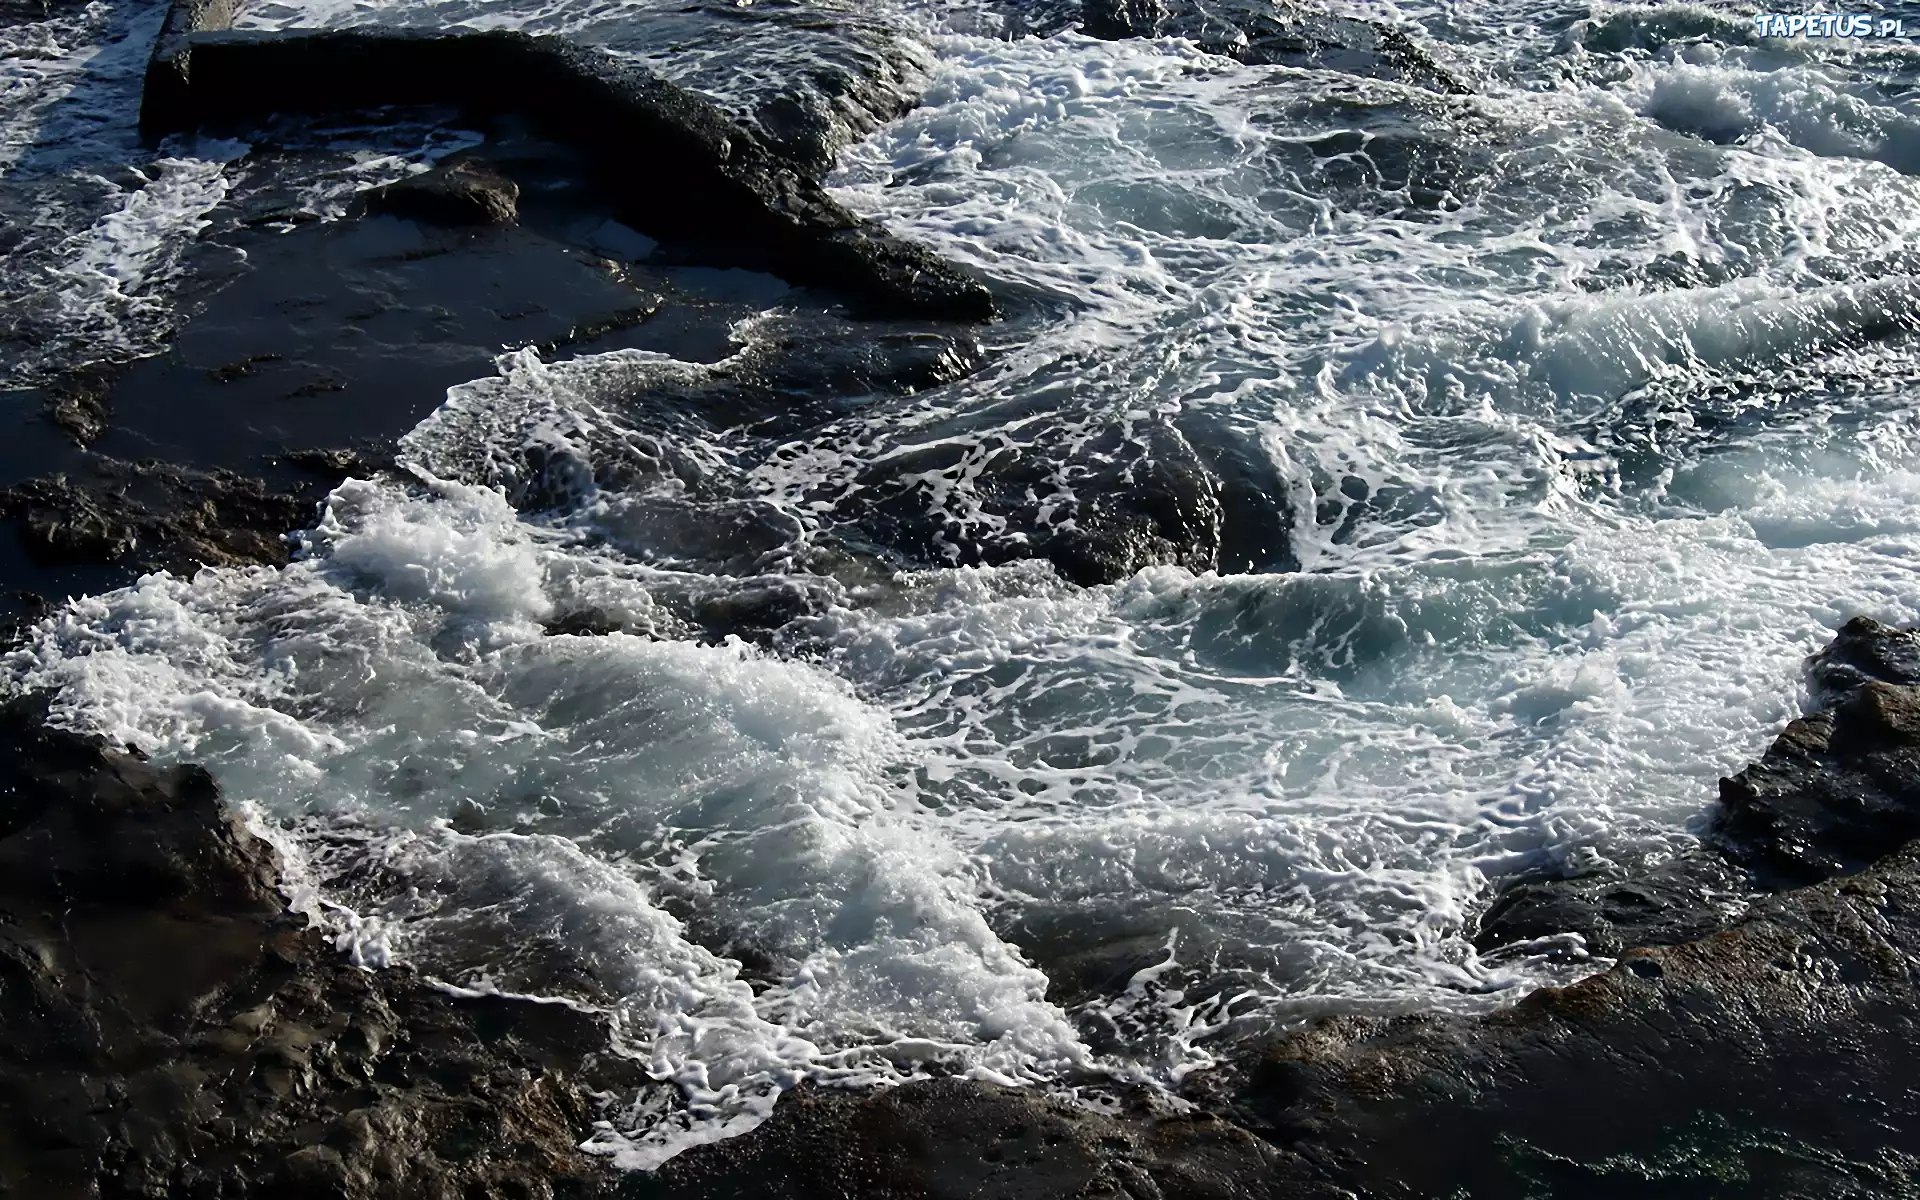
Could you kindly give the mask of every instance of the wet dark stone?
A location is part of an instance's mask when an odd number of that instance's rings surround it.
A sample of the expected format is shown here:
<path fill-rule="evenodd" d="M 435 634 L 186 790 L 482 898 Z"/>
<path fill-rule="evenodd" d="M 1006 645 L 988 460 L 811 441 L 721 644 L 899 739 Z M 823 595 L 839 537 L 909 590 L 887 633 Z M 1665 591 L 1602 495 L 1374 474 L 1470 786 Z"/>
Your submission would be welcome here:
<path fill-rule="evenodd" d="M 1069 1197 L 1157 1197 L 1161 1200 L 1248 1200 L 1289 1197 L 1332 1199 L 1337 1194 L 1311 1182 L 1298 1160 L 1213 1117 L 1172 1113 L 1136 1096 L 1111 1116 L 1046 1098 L 1032 1091 L 946 1079 L 909 1084 L 877 1093 L 851 1094 L 804 1087 L 783 1098 L 769 1123 L 747 1136 L 690 1151 L 669 1162 L 655 1180 L 637 1181 L 631 1196 L 664 1200 L 724 1195 L 739 1200 L 824 1200 L 854 1197 L 894 1200 L 971 1200 L 985 1196 L 1018 1200 L 1065 1200 Z"/>
<path fill-rule="evenodd" d="M 311 526 L 326 491 L 347 474 L 346 470 L 311 470 L 304 483 L 277 489 L 233 470 L 194 470 L 156 461 L 122 463 L 116 459 L 92 459 L 83 474 L 59 474 L 0 490 L 0 515 L 13 521 L 33 562 L 47 566 L 78 563 L 114 564 L 135 570 L 173 570 L 190 574 L 202 566 L 242 566 L 289 563 L 293 550 L 285 535 Z"/>
<path fill-rule="evenodd" d="M 609 1036 L 602 1018 L 563 1007 L 496 998 L 456 999 L 401 969 L 372 974 L 351 966 L 327 938 L 284 911 L 274 854 L 225 809 L 209 775 L 197 768 L 164 769 L 46 725 L 43 702 L 31 699 L 0 705 L 0 1148 L 0 1195 L 35 1200 L 65 1196 L 272 1198 L 307 1194 L 335 1200 L 443 1196 L 590 1197 L 611 1194 L 617 1179 L 575 1148 L 597 1111 L 594 1089 L 636 1089 L 640 1073 L 602 1052 Z"/>
<path fill-rule="evenodd" d="M 1845 698 L 1870 680 L 1897 685 L 1920 685 L 1920 631 L 1897 628 L 1866 617 L 1856 617 L 1843 626 L 1833 642 L 1809 660 L 1809 675 L 1823 703 Z"/>
<path fill-rule="evenodd" d="M 1276 65 L 1329 70 L 1396 81 L 1447 94 L 1468 94 L 1472 89 L 1403 30 L 1382 22 L 1333 14 L 1287 2 L 1276 4 L 1234 0 L 1084 0 L 1082 28 L 1088 35 L 1104 39 L 1181 37 L 1193 41 L 1207 51 L 1254 65 Z"/>
<path fill-rule="evenodd" d="M 1148 566 L 1175 565 L 1201 573 L 1216 567 L 1220 546 L 1221 512 L 1218 484 L 1187 440 L 1171 426 L 1158 424 L 1126 432 L 1114 426 L 1084 438 L 1068 452 L 1043 440 L 1027 445 L 1006 444 L 980 452 L 967 466 L 973 499 L 994 520 L 983 523 L 935 508 L 927 476 L 954 472 L 965 452 L 950 443 L 892 457 L 862 477 L 847 515 L 870 540 L 916 562 L 934 565 L 998 565 L 1029 558 L 1047 559 L 1065 579 L 1086 586 L 1121 582 Z"/>
<path fill-rule="evenodd" d="M 1729 860 L 1751 871 L 1758 886 L 1771 890 L 1800 886 L 1859 871 L 1920 833 L 1920 687 L 1915 634 L 1861 618 L 1848 623 L 1834 643 L 1809 663 L 1816 689 L 1832 706 L 1792 722 L 1758 762 L 1720 784 L 1721 809 L 1710 838 Z"/>
<path fill-rule="evenodd" d="M 1352 1197 L 1403 1200 L 1434 1196 L 1595 1200 L 1644 1195 L 1730 1200 L 1908 1196 L 1920 1171 L 1920 1096 L 1910 1086 L 1920 1055 L 1920 843 L 1891 841 L 1877 861 L 1852 875 L 1758 899 L 1742 916 L 1702 916 L 1697 887 L 1720 888 L 1733 874 L 1703 855 L 1537 897 L 1519 884 L 1495 922 L 1516 936 L 1604 919 L 1619 961 L 1613 969 L 1482 1016 L 1326 1017 L 1186 1079 L 1182 1094 L 1205 1115 L 1177 1132 L 1135 1109 L 1097 1117 L 983 1085 L 945 1079 L 868 1097 L 801 1091 L 786 1097 L 763 1129 L 675 1160 L 638 1195 L 841 1196 L 1098 1195 Z M 1906 719 L 1881 693 L 1902 670 L 1913 639 L 1903 632 L 1856 623 L 1816 663 L 1815 672 L 1873 674 L 1843 697 L 1831 720 L 1848 737 L 1884 737 Z M 1152 931 L 1091 948 L 1087 969 L 1111 975 L 1147 960 Z M 1012 931 L 1072 976 L 1077 933 L 1052 926 Z M 1022 1150 L 1037 1129 L 1041 1150 L 997 1155 L 988 1135 L 998 1133 Z M 1010 1160 L 1018 1176 L 996 1174 Z"/>
<path fill-rule="evenodd" d="M 1528 874 L 1503 882 L 1494 901 L 1479 919 L 1473 945 L 1483 952 L 1578 934 L 1580 949 L 1567 945 L 1557 950 L 1561 956 L 1578 959 L 1583 954 L 1614 958 L 1630 947 L 1670 945 L 1698 939 L 1729 925 L 1744 905 L 1746 891 L 1735 871 L 1710 853 L 1699 852 L 1649 868 L 1570 878 L 1549 874 Z"/>
<path fill-rule="evenodd" d="M 1828 646 L 1807 661 L 1813 695 L 1824 707 L 1790 723 L 1759 761 L 1720 783 L 1719 800 L 1699 850 L 1653 867 L 1633 866 L 1580 878 L 1533 872 L 1503 882 L 1478 925 L 1474 944 L 1484 951 L 1576 932 L 1591 953 L 1613 957 L 1627 947 L 1668 945 L 1696 939 L 1728 924 L 1753 892 L 1779 892 L 1858 872 L 1920 834 L 1920 634 L 1861 617 L 1847 623 Z"/>
<path fill-rule="evenodd" d="M 1369 1196 L 1601 1197 L 1627 1195 L 1750 1198 L 1852 1194 L 1905 1196 L 1920 1138 L 1920 1099 L 1905 1082 L 1920 1063 L 1920 1000 L 1914 985 L 1920 957 L 1920 848 L 1910 844 L 1858 876 L 1766 899 L 1730 928 L 1697 941 L 1627 951 L 1614 969 L 1563 988 L 1547 988 L 1487 1017 L 1335 1018 L 1277 1040 L 1258 1061 L 1196 1082 L 1196 1095 L 1277 1146 L 1296 1150 L 1344 1188 Z"/>
<path fill-rule="evenodd" d="M 752 130 L 730 119 L 709 101 L 603 49 L 509 31 L 459 32 L 360 29 L 296 35 L 225 31 L 211 18 L 156 51 L 142 108 L 142 127 L 152 136 L 209 123 L 254 124 L 272 114 L 338 112 L 393 105 L 449 104 L 481 117 L 523 116 L 551 137 L 583 152 L 624 219 L 649 234 L 684 240 L 704 262 L 750 267 L 836 292 L 869 311 L 982 320 L 995 314 L 990 292 L 965 272 L 847 212 L 819 186 L 817 165 L 791 161 Z"/>
<path fill-rule="evenodd" d="M 47 414 L 51 421 L 83 447 L 97 439 L 107 426 L 111 416 L 110 395 L 120 372 L 114 367 L 97 366 L 76 372 L 46 389 L 49 395 Z"/>
<path fill-rule="evenodd" d="M 367 210 L 444 225 L 508 225 L 517 222 L 520 189 L 516 183 L 485 162 L 464 158 L 365 193 Z"/>
<path fill-rule="evenodd" d="M 0 517 L 11 519 L 35 562 L 51 566 L 80 562 L 190 572 L 198 567 L 286 563 L 292 550 L 283 535 L 310 526 L 324 491 L 338 478 L 325 474 L 306 487 L 274 491 L 259 480 L 224 470 L 201 472 L 156 461 L 128 463 L 102 458 L 92 460 L 85 475 L 59 475 L 0 489 Z"/>

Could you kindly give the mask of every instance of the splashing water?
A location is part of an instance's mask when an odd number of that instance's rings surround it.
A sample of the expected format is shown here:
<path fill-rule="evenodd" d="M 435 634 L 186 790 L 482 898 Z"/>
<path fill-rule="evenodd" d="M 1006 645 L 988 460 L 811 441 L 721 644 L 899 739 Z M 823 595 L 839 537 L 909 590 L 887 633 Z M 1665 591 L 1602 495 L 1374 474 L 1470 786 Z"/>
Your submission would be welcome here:
<path fill-rule="evenodd" d="M 1399 7 L 1480 90 L 1460 98 L 1311 70 L 1242 67 L 1180 43 L 993 36 L 993 12 L 900 11 L 889 18 L 936 63 L 922 106 L 847 151 L 834 180 L 847 203 L 992 275 L 1063 302 L 971 379 L 862 406 L 780 439 L 649 401 L 727 370 L 631 350 L 550 363 L 523 352 L 461 388 L 402 444 L 407 478 L 343 484 L 293 567 L 167 577 L 71 604 L 9 661 L 14 687 L 59 687 L 59 718 L 174 760 L 203 761 L 293 856 L 300 896 L 370 966 L 406 960 L 455 983 L 571 997 L 609 1010 L 664 1089 L 611 1116 L 593 1143 L 632 1167 L 752 1125 L 795 1081 L 886 1082 L 934 1069 L 1037 1084 L 1108 1074 L 1168 1084 L 1211 1063 L 1233 1029 L 1341 1008 L 1487 1007 L 1558 976 L 1546 961 L 1482 961 L 1465 938 L 1490 879 L 1538 867 L 1586 870 L 1684 848 L 1721 775 L 1754 754 L 1797 706 L 1799 661 L 1846 615 L 1920 618 L 1920 440 L 1916 440 L 1914 56 L 1903 48 L 1757 42 L 1746 17 L 1706 6 L 1462 2 Z M 894 571 L 861 554 L 857 519 L 876 465 L 914 463 L 929 519 L 960 538 L 1013 537 L 995 475 L 1009 463 L 1052 461 L 1049 503 L 1067 511 L 1102 459 L 1159 454 L 1167 439 L 1252 462 L 1273 481 L 1263 512 L 1229 508 L 1226 521 L 1282 525 L 1293 571 L 1203 575 L 1153 566 L 1114 586 L 1078 588 L 1035 561 Z M 761 647 L 696 639 L 682 616 L 693 599 L 767 586 L 797 580 L 829 599 Z M 464 5 L 446 18 L 604 30 L 620 11 Z M 262 23 L 340 18 L 276 7 Z M 579 613 L 618 632 L 564 633 Z M 724 541 L 745 513 L 760 542 Z"/>

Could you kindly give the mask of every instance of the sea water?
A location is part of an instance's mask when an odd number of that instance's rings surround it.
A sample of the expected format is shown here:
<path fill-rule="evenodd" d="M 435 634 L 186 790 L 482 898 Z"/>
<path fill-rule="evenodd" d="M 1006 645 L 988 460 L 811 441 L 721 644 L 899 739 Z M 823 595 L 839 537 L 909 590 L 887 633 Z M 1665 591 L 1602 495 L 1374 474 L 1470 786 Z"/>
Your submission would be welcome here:
<path fill-rule="evenodd" d="M 1920 360 L 1912 345 L 1920 223 L 1920 52 L 1900 41 L 1761 39 L 1748 13 L 1705 5 L 1412 0 L 1365 14 L 1409 22 L 1475 93 L 1456 97 L 1322 71 L 1242 66 L 1182 43 L 1009 35 L 1003 9 L 907 6 L 885 20 L 927 70 L 920 106 L 844 151 L 832 182 L 845 204 L 992 277 L 1062 302 L 962 381 L 868 403 L 777 439 L 644 402 L 727 369 L 630 349 L 557 361 L 510 353 L 406 437 L 397 476 L 343 483 L 292 566 L 154 576 L 56 612 L 5 665 L 11 688 L 57 687 L 57 717 L 169 761 L 204 762 L 290 860 L 289 895 L 370 969 L 410 962 L 451 986 L 563 997 L 604 1010 L 660 1085 L 609 1110 L 591 1145 L 633 1168 L 751 1126 L 797 1081 L 879 1085 L 936 1070 L 1045 1087 L 1114 1077 L 1173 1087 L 1245 1034 L 1328 1011 L 1487 1008 L 1598 965 L 1569 943 L 1482 958 L 1468 940 L 1491 887 L 1519 872 L 1618 869 L 1683 851 L 1711 807 L 1715 778 L 1756 755 L 1802 702 L 1800 663 L 1845 617 L 1920 618 Z M 1151 456 L 1167 436 L 1248 456 L 1278 481 L 1291 571 L 1214 575 L 1154 566 L 1110 586 L 1082 587 L 1015 553 L 895 569 L 846 540 L 876 466 L 930 462 L 915 493 L 956 545 L 1014 536 L 991 478 L 1009 463 L 1055 461 L 1047 503 L 1070 512 L 1107 456 Z M 70 319 L 130 328 L 128 296 L 164 310 L 164 266 L 244 164 L 244 148 L 191 144 L 65 236 Z M 384 20 L 529 26 L 624 46 L 638 5 L 477 3 L 390 7 L 290 2 L 252 8 L 242 22 L 277 27 Z M 784 584 L 825 599 L 763 644 L 703 639 L 680 617 L 690 601 Z M 700 87 L 708 58 L 657 53 L 654 63 Z M 359 159 L 391 172 L 425 162 L 424 143 Z M 758 539 L 745 549 L 717 534 L 746 513 Z M 751 320 L 734 331 L 739 356 L 769 335 Z M 563 633 L 582 614 L 612 633 Z M 547 499 L 526 502 L 535 458 Z"/>

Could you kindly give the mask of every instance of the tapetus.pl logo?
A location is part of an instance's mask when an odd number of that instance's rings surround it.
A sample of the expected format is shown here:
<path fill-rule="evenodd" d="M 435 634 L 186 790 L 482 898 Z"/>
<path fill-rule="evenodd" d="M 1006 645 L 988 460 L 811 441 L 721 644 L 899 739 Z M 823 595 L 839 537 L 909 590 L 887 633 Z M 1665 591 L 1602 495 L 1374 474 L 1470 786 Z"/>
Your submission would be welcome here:
<path fill-rule="evenodd" d="M 1907 37 L 1903 18 L 1861 13 L 1806 12 L 1793 13 L 1763 12 L 1753 16 L 1757 35 L 1764 38 L 1834 39 L 1903 39 Z M 1920 22 L 1916 22 L 1915 34 L 1920 34 Z"/>

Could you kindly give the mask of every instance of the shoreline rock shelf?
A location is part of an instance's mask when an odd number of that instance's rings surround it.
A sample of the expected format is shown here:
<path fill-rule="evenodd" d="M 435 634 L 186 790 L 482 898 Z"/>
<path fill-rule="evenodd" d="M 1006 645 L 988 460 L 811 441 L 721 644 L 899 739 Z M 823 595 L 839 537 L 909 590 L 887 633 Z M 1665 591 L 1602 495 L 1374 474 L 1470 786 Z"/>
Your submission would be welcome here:
<path fill-rule="evenodd" d="M 522 117 L 552 139 L 582 150 L 623 219 L 651 235 L 682 240 L 710 264 L 758 269 L 846 296 L 859 308 L 881 313 L 984 321 L 996 315 L 992 294 L 966 271 L 849 213 L 819 185 L 817 165 L 791 161 L 704 98 L 606 50 L 554 37 L 507 31 L 440 32 L 363 28 L 311 33 L 231 31 L 232 6 L 216 1 L 177 4 L 149 67 L 141 111 L 141 128 L 150 138 L 209 124 L 245 125 L 279 113 L 314 114 L 403 105 L 444 104 L 483 118 Z"/>

